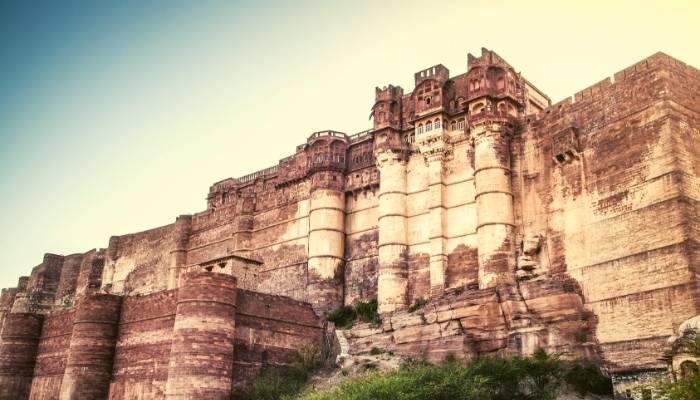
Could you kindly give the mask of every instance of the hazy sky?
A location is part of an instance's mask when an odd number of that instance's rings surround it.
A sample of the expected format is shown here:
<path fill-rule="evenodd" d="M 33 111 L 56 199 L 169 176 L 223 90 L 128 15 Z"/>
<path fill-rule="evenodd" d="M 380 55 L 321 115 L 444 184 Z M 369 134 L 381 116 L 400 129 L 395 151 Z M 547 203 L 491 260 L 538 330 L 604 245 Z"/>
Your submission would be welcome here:
<path fill-rule="evenodd" d="M 329 128 L 351 133 L 366 129 L 375 86 L 397 83 L 410 92 L 414 72 L 441 62 L 455 75 L 465 71 L 468 51 L 478 55 L 482 46 L 495 50 L 556 102 L 659 50 L 700 67 L 700 1 L 580 1 L 471 1 L 302 1 L 288 2 L 182 1 L 0 1 L 0 287 L 15 286 L 19 275 L 28 275 L 46 252 L 69 254 L 107 245 L 109 235 L 135 232 L 173 222 L 176 215 L 203 211 L 209 184 L 227 177 L 241 175 L 275 164 L 315 131 Z"/>

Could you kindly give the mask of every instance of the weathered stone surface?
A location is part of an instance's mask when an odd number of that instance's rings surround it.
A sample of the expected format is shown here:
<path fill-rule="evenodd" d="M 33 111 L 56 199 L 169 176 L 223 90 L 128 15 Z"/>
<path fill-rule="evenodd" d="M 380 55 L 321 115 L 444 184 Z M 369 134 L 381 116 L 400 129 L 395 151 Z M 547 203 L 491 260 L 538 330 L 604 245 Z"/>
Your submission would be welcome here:
<path fill-rule="evenodd" d="M 20 315 L 45 316 L 44 332 L 17 337 L 17 347 L 38 347 L 36 361 L 29 355 L 18 356 L 11 344 L 0 344 L 2 362 L 23 364 L 5 386 L 34 398 L 54 398 L 70 372 L 68 350 L 80 329 L 61 329 L 60 324 L 74 325 L 76 299 L 97 294 L 123 296 L 109 387 L 110 398 L 165 397 L 171 344 L 178 341 L 186 355 L 189 333 L 174 335 L 178 296 L 189 272 L 220 272 L 237 278 L 237 309 L 217 328 L 230 329 L 222 340 L 233 342 L 232 354 L 219 354 L 227 375 L 214 390 L 219 395 L 250 380 L 266 365 L 285 365 L 298 347 L 322 338 L 318 317 L 341 305 L 377 299 L 383 319 L 379 329 L 360 325 L 347 333 L 356 354 L 383 346 L 403 355 L 439 359 L 451 353 L 461 357 L 494 354 L 530 354 L 537 347 L 595 360 L 628 383 L 635 373 L 665 368 L 659 358 L 680 323 L 700 313 L 700 98 L 700 71 L 660 52 L 554 105 L 499 55 L 484 48 L 479 56 L 468 55 L 466 73 L 452 77 L 442 64 L 417 72 L 412 93 L 392 85 L 376 89 L 372 109 L 373 129 L 349 136 L 335 131 L 316 132 L 275 166 L 241 177 L 222 180 L 210 186 L 206 211 L 178 217 L 172 224 L 142 232 L 111 237 L 106 248 L 65 256 L 46 254 L 41 264 L 0 296 L 0 331 L 12 332 Z M 196 376 L 197 364 L 180 375 Z M 412 314 L 406 308 L 429 301 Z M 34 380 L 25 371 L 34 363 Z"/>

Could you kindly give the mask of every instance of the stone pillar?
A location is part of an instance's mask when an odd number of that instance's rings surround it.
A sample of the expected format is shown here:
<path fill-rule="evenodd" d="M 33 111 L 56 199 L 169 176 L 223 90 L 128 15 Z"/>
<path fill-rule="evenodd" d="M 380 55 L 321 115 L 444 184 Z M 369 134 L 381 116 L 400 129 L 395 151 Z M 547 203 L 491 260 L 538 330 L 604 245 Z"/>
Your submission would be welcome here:
<path fill-rule="evenodd" d="M 66 366 L 60 390 L 59 399 L 65 400 L 80 399 L 107 399 L 111 377 L 122 299 L 119 295 L 103 294 L 89 294 L 81 297 L 77 301 L 75 315 Z"/>
<path fill-rule="evenodd" d="M 191 399 L 228 400 L 231 396 L 233 376 L 233 360 L 235 325 L 237 302 L 237 286 L 235 276 L 209 272 L 193 271 L 182 275 L 178 296 L 166 385 L 166 399 Z"/>
<path fill-rule="evenodd" d="M 15 400 L 28 398 L 31 387 L 38 345 L 43 323 L 43 315 L 31 313 L 8 313 L 5 319 L 0 338 L 0 400 Z"/>
<path fill-rule="evenodd" d="M 479 272 L 478 270 L 479 288 L 491 288 L 503 283 L 515 283 L 515 262 L 513 196 L 511 189 L 510 150 L 509 146 L 510 134 L 503 125 L 496 123 L 486 123 L 470 127 L 474 145 L 474 175 L 477 211 L 477 232 Z"/>
<path fill-rule="evenodd" d="M 332 311 L 343 304 L 343 276 L 345 231 L 344 227 L 345 213 L 345 196 L 341 188 L 330 185 L 318 185 L 328 181 L 327 176 L 332 176 L 337 182 L 343 182 L 343 176 L 341 172 L 328 171 L 324 173 L 317 173 L 313 178 L 312 189 L 310 197 L 308 247 L 308 282 L 309 300 L 317 313 Z"/>
<path fill-rule="evenodd" d="M 446 154 L 444 148 L 426 153 L 425 156 L 428 166 L 428 172 L 429 198 L 428 202 L 429 214 L 429 225 L 430 259 L 429 269 L 430 275 L 430 296 L 439 295 L 445 290 L 445 272 L 447 263 L 446 246 L 444 233 L 443 229 L 445 225 L 446 211 L 443 204 L 445 185 L 443 181 L 443 164 Z"/>
<path fill-rule="evenodd" d="M 175 231 L 174 235 L 175 239 L 175 244 L 173 249 L 170 253 L 170 263 L 167 287 L 168 290 L 177 288 L 179 284 L 179 279 L 187 260 L 187 250 L 192 223 L 192 215 L 182 215 L 177 218 L 175 224 Z"/>
<path fill-rule="evenodd" d="M 390 150 L 381 150 L 375 154 L 380 175 L 378 228 L 379 226 L 378 255 L 379 262 L 378 285 L 378 309 L 380 313 L 391 312 L 408 305 L 408 272 L 407 255 L 408 251 L 407 232 L 407 220 L 406 163 L 404 154 Z"/>

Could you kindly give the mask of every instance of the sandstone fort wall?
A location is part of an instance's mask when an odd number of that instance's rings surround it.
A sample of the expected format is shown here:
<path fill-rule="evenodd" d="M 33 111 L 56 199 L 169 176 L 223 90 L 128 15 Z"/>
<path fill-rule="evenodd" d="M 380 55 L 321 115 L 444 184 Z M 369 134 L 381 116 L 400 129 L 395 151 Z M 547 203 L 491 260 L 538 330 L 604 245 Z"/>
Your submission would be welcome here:
<path fill-rule="evenodd" d="M 112 398 L 158 398 L 170 393 L 197 395 L 184 382 L 201 379 L 197 362 L 173 364 L 172 355 L 214 357 L 217 367 L 204 390 L 216 396 L 252 380 L 264 367 L 285 365 L 299 346 L 320 339 L 319 317 L 341 305 L 377 299 L 382 319 L 381 327 L 358 326 L 347 333 L 354 353 L 384 346 L 404 356 L 422 352 L 434 360 L 451 353 L 466 357 L 503 354 L 530 354 L 536 347 L 594 360 L 625 382 L 635 374 L 654 374 L 666 368 L 660 358 L 680 323 L 700 313 L 700 71 L 660 52 L 555 104 L 496 53 L 483 49 L 480 56 L 468 55 L 467 72 L 453 77 L 439 64 L 415 73 L 415 88 L 410 94 L 393 85 L 376 89 L 372 129 L 352 135 L 331 131 L 316 132 L 277 165 L 242 177 L 225 179 L 210 186 L 206 211 L 177 217 L 175 223 L 143 232 L 112 237 L 106 248 L 67 256 L 48 254 L 16 288 L 4 289 L 0 298 L 0 349 L 0 378 L 10 387 L 39 399 L 82 390 L 77 381 L 98 382 L 85 390 L 102 390 Z M 101 296 L 117 296 L 121 309 L 105 317 L 114 331 L 88 328 L 88 336 L 64 326 L 90 326 L 90 319 L 80 322 L 80 299 L 95 299 Z M 95 364 L 91 375 L 85 377 L 77 367 L 87 362 L 72 351 L 74 339 L 114 352 Z M 202 333 L 215 336 L 234 347 L 193 349 L 191 343 L 207 344 Z M 420 300 L 430 300 L 425 308 L 410 314 L 406 308 Z M 14 332 L 16 322 L 28 320 L 28 330 Z M 6 373 L 11 364 L 21 373 Z M 202 308 L 194 299 L 212 303 Z"/>

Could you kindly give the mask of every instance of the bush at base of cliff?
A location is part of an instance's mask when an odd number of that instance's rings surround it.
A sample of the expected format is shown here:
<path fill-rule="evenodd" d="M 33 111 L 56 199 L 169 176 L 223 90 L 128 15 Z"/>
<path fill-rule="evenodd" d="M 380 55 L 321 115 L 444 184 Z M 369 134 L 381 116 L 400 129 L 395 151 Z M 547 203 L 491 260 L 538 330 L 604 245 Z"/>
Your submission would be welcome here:
<path fill-rule="evenodd" d="M 327 319 L 335 324 L 338 329 L 345 329 L 351 327 L 358 318 L 362 322 L 370 323 L 374 325 L 378 325 L 382 322 L 377 311 L 377 300 L 375 299 L 368 302 L 358 302 L 354 307 L 350 305 L 342 306 L 330 313 L 327 317 Z"/>
<path fill-rule="evenodd" d="M 548 355 L 543 351 L 538 351 L 533 357 L 485 358 L 467 362 L 455 360 L 451 360 L 436 365 L 423 361 L 408 363 L 396 371 L 385 374 L 371 372 L 343 383 L 339 387 L 329 391 L 310 393 L 298 397 L 299 400 L 447 400 L 552 400 L 563 391 L 572 389 L 582 394 L 612 394 L 611 379 L 602 376 L 596 367 L 563 360 Z"/>

